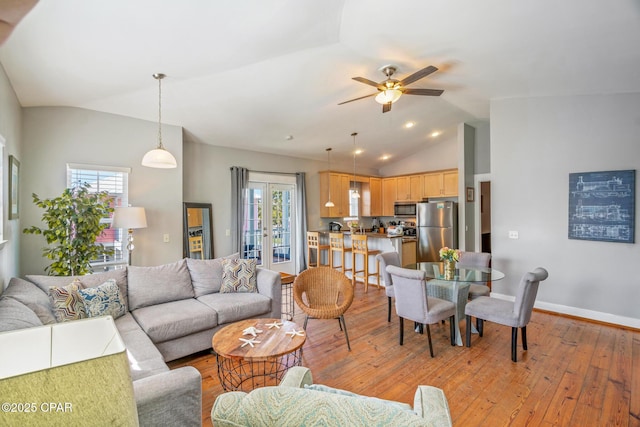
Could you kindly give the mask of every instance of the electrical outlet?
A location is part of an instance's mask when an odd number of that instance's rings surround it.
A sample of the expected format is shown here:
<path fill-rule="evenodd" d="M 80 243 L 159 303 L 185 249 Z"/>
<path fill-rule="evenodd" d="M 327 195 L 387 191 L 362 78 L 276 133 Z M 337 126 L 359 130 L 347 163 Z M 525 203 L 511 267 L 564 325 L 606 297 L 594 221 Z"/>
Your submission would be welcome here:
<path fill-rule="evenodd" d="M 170 238 L 169 234 L 164 234 L 163 237 L 163 241 L 164 243 L 168 243 L 170 242 Z"/>
<path fill-rule="evenodd" d="M 226 236 L 230 236 L 230 229 L 226 229 L 225 234 Z"/>
<path fill-rule="evenodd" d="M 519 237 L 518 231 L 509 231 L 508 233 L 508 237 L 511 239 L 518 239 Z"/>

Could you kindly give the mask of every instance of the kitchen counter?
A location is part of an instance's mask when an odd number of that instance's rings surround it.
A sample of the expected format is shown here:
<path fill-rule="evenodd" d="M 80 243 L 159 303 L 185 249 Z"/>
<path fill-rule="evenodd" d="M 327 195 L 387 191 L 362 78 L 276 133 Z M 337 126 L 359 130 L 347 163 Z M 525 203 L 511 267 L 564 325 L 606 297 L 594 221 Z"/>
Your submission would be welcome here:
<path fill-rule="evenodd" d="M 368 247 L 372 250 L 378 250 L 385 252 L 395 251 L 399 254 L 401 260 L 415 260 L 415 250 L 416 245 L 412 242 L 417 242 L 416 236 L 408 236 L 398 235 L 388 236 L 390 235 L 371 232 L 357 233 L 358 234 L 365 234 L 368 238 Z M 333 232 L 327 230 L 316 230 L 319 234 L 321 244 L 329 244 L 329 234 Z M 345 241 L 345 247 L 351 247 L 351 231 L 339 231 L 343 234 Z M 350 270 L 352 261 L 350 255 L 346 261 L 346 267 Z M 362 260 L 358 259 L 358 268 L 362 268 L 361 264 Z M 370 269 L 373 269 L 372 264 L 372 259 L 369 260 Z M 328 258 L 324 258 L 323 262 L 328 263 Z M 403 246 L 407 253 L 403 254 Z M 350 276 L 351 272 L 347 272 L 347 275 Z"/>

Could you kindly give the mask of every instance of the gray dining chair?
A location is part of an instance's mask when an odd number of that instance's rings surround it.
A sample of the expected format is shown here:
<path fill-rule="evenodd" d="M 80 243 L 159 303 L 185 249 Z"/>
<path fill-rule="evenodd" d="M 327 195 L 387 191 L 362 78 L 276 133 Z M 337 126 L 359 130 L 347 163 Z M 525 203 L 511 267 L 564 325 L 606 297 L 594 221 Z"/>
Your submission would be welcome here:
<path fill-rule="evenodd" d="M 390 252 L 386 252 L 376 255 L 376 260 L 379 262 L 384 283 L 386 296 L 388 297 L 388 322 L 392 321 L 391 320 L 392 300 L 394 297 L 393 280 L 386 267 L 391 265 L 399 267 L 401 266 L 401 261 L 398 253 L 394 251 Z"/>
<path fill-rule="evenodd" d="M 524 274 L 517 289 L 514 302 L 483 296 L 468 302 L 465 309 L 466 321 L 466 346 L 471 347 L 471 316 L 476 317 L 478 324 L 478 332 L 481 338 L 483 334 L 483 321 L 485 320 L 512 327 L 511 354 L 513 362 L 517 362 L 517 330 L 521 329 L 523 350 L 527 351 L 526 326 L 530 320 L 538 289 L 539 283 L 548 277 L 548 271 L 540 267 L 531 272 Z"/>
<path fill-rule="evenodd" d="M 426 326 L 430 355 L 434 358 L 430 329 L 429 325 L 440 321 L 449 318 L 450 323 L 451 345 L 455 345 L 455 339 L 454 320 L 456 308 L 454 303 L 437 298 L 427 296 L 426 281 L 426 273 L 421 270 L 413 270 L 388 265 L 386 269 L 392 277 L 395 297 L 396 312 L 399 317 L 399 343 L 403 346 L 404 318 Z"/>
<path fill-rule="evenodd" d="M 491 254 L 483 252 L 461 252 L 461 253 L 457 264 L 478 267 L 489 267 L 491 259 Z M 486 284 L 476 283 L 471 283 L 469 289 L 469 299 L 473 300 L 481 296 L 490 296 L 490 289 Z"/>

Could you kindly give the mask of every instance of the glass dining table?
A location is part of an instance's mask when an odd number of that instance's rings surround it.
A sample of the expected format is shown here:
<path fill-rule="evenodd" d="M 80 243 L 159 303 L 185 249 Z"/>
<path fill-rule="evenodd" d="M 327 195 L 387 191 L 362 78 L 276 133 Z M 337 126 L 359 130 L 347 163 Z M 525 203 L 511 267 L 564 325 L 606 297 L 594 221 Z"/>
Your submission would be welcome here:
<path fill-rule="evenodd" d="M 469 291 L 469 287 L 471 283 L 480 283 L 484 284 L 491 281 L 496 281 L 504 278 L 506 276 L 501 271 L 488 267 L 483 267 L 457 264 L 454 277 L 445 277 L 444 270 L 442 262 L 421 262 L 407 265 L 403 268 L 425 271 L 427 280 L 427 295 L 429 296 L 451 301 L 456 305 L 455 325 L 456 341 L 457 345 L 462 346 L 462 338 L 459 326 L 460 321 L 465 317 L 464 313 Z"/>

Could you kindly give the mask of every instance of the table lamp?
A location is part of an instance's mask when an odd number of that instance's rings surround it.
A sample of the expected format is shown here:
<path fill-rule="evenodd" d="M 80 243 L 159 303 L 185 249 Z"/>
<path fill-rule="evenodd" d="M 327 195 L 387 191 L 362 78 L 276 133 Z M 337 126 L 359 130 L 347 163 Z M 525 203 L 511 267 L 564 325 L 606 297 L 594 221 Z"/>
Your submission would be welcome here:
<path fill-rule="evenodd" d="M 129 365 L 124 345 L 111 316 L 105 316 L 0 333 L 0 391 L 2 398 L 2 410 L 0 414 L 0 425 L 26 426 L 31 425 L 102 425 L 139 426 Z"/>
<path fill-rule="evenodd" d="M 126 248 L 128 253 L 129 265 L 131 265 L 131 253 L 134 249 L 133 240 L 133 229 L 146 228 L 147 224 L 146 218 L 145 209 L 141 207 L 116 207 L 114 210 L 112 228 L 124 228 L 128 229 L 128 242 Z"/>

